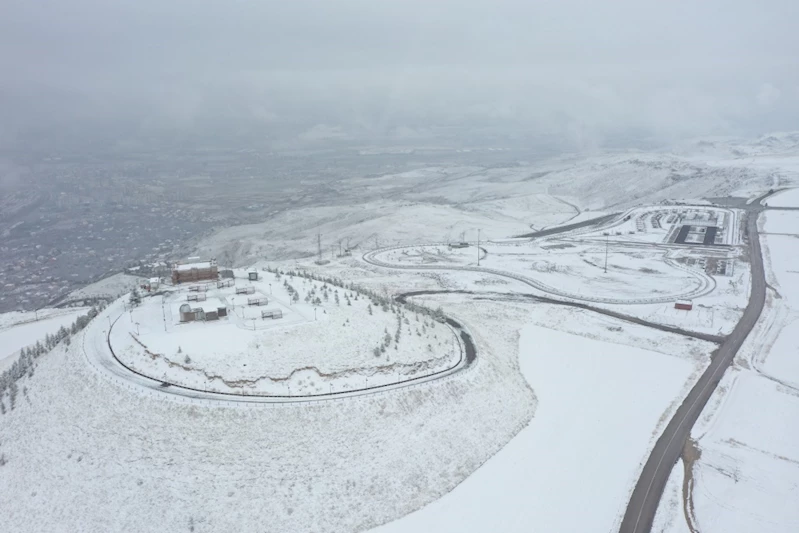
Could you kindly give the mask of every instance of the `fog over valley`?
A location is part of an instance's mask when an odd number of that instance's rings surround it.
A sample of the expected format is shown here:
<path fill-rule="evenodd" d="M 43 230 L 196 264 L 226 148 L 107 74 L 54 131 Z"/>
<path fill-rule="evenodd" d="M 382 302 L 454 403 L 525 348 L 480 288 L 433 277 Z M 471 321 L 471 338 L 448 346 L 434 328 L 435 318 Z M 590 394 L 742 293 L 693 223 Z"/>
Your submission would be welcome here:
<path fill-rule="evenodd" d="M 799 482 L 799 294 L 795 249 L 799 231 L 799 5 L 796 1 L 502 0 L 169 0 L 7 0 L 0 8 L 0 498 L 1 533 L 78 532 L 457 533 L 797 533 L 799 507 L 790 504 Z"/>

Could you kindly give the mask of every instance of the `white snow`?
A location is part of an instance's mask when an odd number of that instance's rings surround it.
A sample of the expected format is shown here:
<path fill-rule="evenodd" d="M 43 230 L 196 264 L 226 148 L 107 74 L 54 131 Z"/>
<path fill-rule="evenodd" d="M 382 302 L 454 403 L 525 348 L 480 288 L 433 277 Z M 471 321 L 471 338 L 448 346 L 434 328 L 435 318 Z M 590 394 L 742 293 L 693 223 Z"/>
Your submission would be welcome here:
<path fill-rule="evenodd" d="M 799 207 L 799 188 L 793 188 L 781 191 L 766 199 L 764 203 L 765 205 L 775 207 Z"/>
<path fill-rule="evenodd" d="M 788 211 L 768 210 L 762 216 L 762 223 L 763 232 L 771 234 L 799 235 L 799 211 Z"/>
<path fill-rule="evenodd" d="M 238 285 L 257 289 L 253 295 L 237 295 L 235 286 L 209 290 L 204 302 L 186 302 L 186 298 L 197 294 L 181 289 L 142 299 L 141 305 L 126 312 L 115 323 L 110 340 L 116 354 L 126 364 L 149 376 L 204 390 L 249 394 L 253 392 L 286 395 L 319 394 L 392 383 L 433 374 L 456 366 L 462 359 L 461 345 L 449 326 L 397 306 L 382 308 L 363 294 L 299 277 L 284 275 L 281 283 L 269 272 L 261 281 L 249 282 L 244 271 L 236 271 Z M 212 321 L 179 322 L 179 309 L 183 304 L 214 310 L 227 307 L 228 316 Z M 279 310 L 284 313 L 281 319 L 262 319 L 261 310 Z M 299 301 L 291 303 L 291 296 L 282 282 L 288 283 L 300 293 Z M 269 305 L 249 306 L 246 302 L 253 298 L 269 298 Z M 390 336 L 389 345 L 376 356 L 374 350 L 384 344 L 386 335 Z M 314 303 L 304 301 L 312 296 L 320 301 Z M 396 343 L 398 326 L 401 331 Z"/>
<path fill-rule="evenodd" d="M 193 269 L 209 269 L 214 266 L 216 266 L 213 261 L 203 261 L 205 262 L 180 263 L 175 266 L 175 269 L 179 271 L 189 271 Z"/>
<path fill-rule="evenodd" d="M 796 273 L 796 237 L 789 233 L 796 233 L 799 212 L 767 211 L 759 221 L 764 231 L 761 236 L 768 287 L 764 311 L 736 358 L 736 365 L 725 376 L 692 432 L 702 452 L 693 469 L 693 501 L 698 532 L 711 533 L 766 531 L 770 533 L 792 533 L 799 530 L 799 506 L 793 504 L 793 495 L 799 486 L 799 430 L 793 421 L 799 420 L 799 336 L 796 331 L 799 314 L 799 277 Z"/>
<path fill-rule="evenodd" d="M 799 482 L 799 432 L 791 421 L 799 420 L 799 391 L 792 391 L 751 372 L 733 372 L 722 381 L 720 395 L 727 391 L 727 397 L 710 420 L 710 427 L 700 440 L 702 455 L 695 468 L 694 502 L 699 531 L 711 533 L 766 531 L 773 533 L 791 533 L 799 530 L 799 506 L 789 504 Z"/>
<path fill-rule="evenodd" d="M 692 533 L 686 522 L 683 505 L 683 496 L 684 466 L 681 458 L 675 465 L 670 475 L 666 486 L 651 529 L 652 533 Z"/>
<path fill-rule="evenodd" d="M 193 523 L 196 533 L 223 531 L 264 531 L 272 533 L 318 533 L 329 531 L 362 531 L 409 513 L 451 490 L 495 453 L 529 421 L 535 406 L 534 396 L 516 367 L 516 326 L 522 318 L 518 312 L 498 304 L 462 305 L 446 303 L 447 311 L 467 322 L 480 323 L 491 334 L 473 331 L 482 357 L 474 368 L 443 381 L 363 397 L 285 405 L 232 405 L 227 402 L 185 401 L 158 391 L 145 391 L 89 366 L 83 350 L 103 349 L 107 317 L 101 314 L 64 352 L 63 347 L 38 359 L 35 375 L 22 379 L 16 409 L 1 416 L 0 454 L 6 463 L 0 468 L 0 494 L 14 494 L 14 499 L 0 498 L 0 518 L 4 531 L 35 533 L 43 531 L 138 532 L 188 531 Z"/>
<path fill-rule="evenodd" d="M 0 372 L 4 371 L 16 358 L 20 349 L 34 344 L 38 341 L 43 341 L 46 335 L 56 333 L 62 326 L 68 329 L 78 316 L 86 313 L 87 308 L 79 307 L 77 308 L 55 309 L 42 309 L 37 312 L 14 312 L 0 314 Z M 40 319 L 36 320 L 37 315 Z"/>
<path fill-rule="evenodd" d="M 375 530 L 380 533 L 398 533 L 428 531 L 488 532 L 569 531 L 612 531 L 626 503 L 640 466 L 653 442 L 653 433 L 675 399 L 679 397 L 695 369 L 691 362 L 636 348 L 603 342 L 530 325 L 522 329 L 520 340 L 520 368 L 535 391 L 539 404 L 535 417 L 506 447 L 448 495 L 413 514 Z"/>
<path fill-rule="evenodd" d="M 467 326 L 479 348 L 478 364 L 445 380 L 368 396 L 294 405 L 253 406 L 184 398 L 146 389 L 93 366 L 85 351 L 107 350 L 108 311 L 66 346 L 38 359 L 35 375 L 23 378 L 15 409 L 0 416 L 0 494 L 14 494 L 0 501 L 0 522 L 6 530 L 24 533 L 47 531 L 254 531 L 287 532 L 362 531 L 387 523 L 379 532 L 472 531 L 615 531 L 643 461 L 670 416 L 705 365 L 711 345 L 571 308 L 544 305 L 503 293 L 532 291 L 519 281 L 484 273 L 443 271 L 391 271 L 358 260 L 365 250 L 388 245 L 476 239 L 502 241 L 521 233 L 635 207 L 643 202 L 722 196 L 734 191 L 764 192 L 799 179 L 796 137 L 782 134 L 748 145 L 722 141 L 678 154 L 601 154 L 587 158 L 567 157 L 500 168 L 444 166 L 332 182 L 333 196 L 348 203 L 289 210 L 258 224 L 222 230 L 199 244 L 201 255 L 240 265 L 313 256 L 319 232 L 330 264 L 317 268 L 378 289 L 456 288 L 495 294 L 423 296 Z M 763 238 L 771 270 L 768 313 L 751 337 L 694 434 L 704 454 L 695 465 L 697 517 L 701 532 L 743 531 L 796 532 L 799 524 L 791 498 L 799 484 L 796 427 L 783 421 L 798 419 L 796 345 L 795 219 L 788 211 L 767 214 L 771 234 Z M 660 293 L 679 298 L 690 278 L 707 280 L 702 264 L 681 269 L 662 261 L 668 253 L 676 261 L 699 257 L 669 249 L 669 231 L 652 212 L 680 208 L 654 205 L 634 212 L 628 221 L 537 244 L 571 243 L 578 253 L 547 251 L 548 258 L 508 266 L 573 291 L 595 283 L 608 229 L 610 276 L 596 287 L 606 296 Z M 740 313 L 750 280 L 740 257 L 738 231 L 724 233 L 737 274 L 728 281 L 717 276 L 713 292 L 694 299 L 696 315 L 672 315 L 665 304 L 615 305 L 612 309 L 640 313 L 654 320 L 725 332 Z M 167 305 L 154 323 L 138 320 L 143 342 L 159 328 L 183 328 L 194 350 L 225 345 L 229 362 L 279 325 L 266 323 L 242 344 L 237 336 L 251 333 L 235 325 L 259 322 L 253 310 L 241 307 L 218 324 L 177 325 L 175 309 Z M 76 297 L 114 296 L 125 292 L 141 278 L 119 275 L 72 294 Z M 311 324 L 310 308 L 301 303 L 279 323 L 298 329 Z M 673 473 L 666 497 L 674 514 L 682 473 Z M 683 532 L 685 523 L 659 513 L 658 527 Z M 330 247 L 354 245 L 353 257 L 333 258 Z M 119 332 L 130 338 L 135 320 L 122 316 Z M 211 329 L 232 324 L 235 335 L 214 337 Z M 325 336 L 308 330 L 309 345 L 324 346 Z"/>
<path fill-rule="evenodd" d="M 113 299 L 121 295 L 126 293 L 139 284 L 144 279 L 140 277 L 119 273 L 108 277 L 74 291 L 68 295 L 67 299 L 75 300 L 82 298 L 96 298 L 96 297 Z"/>

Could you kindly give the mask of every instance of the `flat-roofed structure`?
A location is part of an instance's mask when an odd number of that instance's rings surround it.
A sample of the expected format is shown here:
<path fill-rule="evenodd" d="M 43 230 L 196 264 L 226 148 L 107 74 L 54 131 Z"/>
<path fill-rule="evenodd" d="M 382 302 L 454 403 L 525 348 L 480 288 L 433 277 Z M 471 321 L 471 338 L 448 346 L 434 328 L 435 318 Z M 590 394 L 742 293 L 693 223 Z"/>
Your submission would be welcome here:
<path fill-rule="evenodd" d="M 172 280 L 173 284 L 206 280 L 212 280 L 216 281 L 218 278 L 218 267 L 215 259 L 186 263 L 179 262 L 173 265 L 172 274 Z"/>

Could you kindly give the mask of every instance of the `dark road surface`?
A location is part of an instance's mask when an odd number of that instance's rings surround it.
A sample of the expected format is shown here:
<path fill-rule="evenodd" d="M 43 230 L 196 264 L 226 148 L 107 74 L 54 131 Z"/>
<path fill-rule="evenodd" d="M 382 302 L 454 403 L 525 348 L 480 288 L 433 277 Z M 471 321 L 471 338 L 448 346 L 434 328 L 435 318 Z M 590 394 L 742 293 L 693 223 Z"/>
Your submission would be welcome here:
<path fill-rule="evenodd" d="M 581 309 L 600 314 L 628 322 L 659 330 L 713 343 L 720 344 L 724 341 L 723 337 L 684 329 L 648 321 L 641 318 L 578 302 L 567 301 L 529 294 L 519 293 L 494 293 L 455 289 L 432 289 L 407 292 L 402 295 L 402 300 L 397 299 L 403 304 L 408 297 L 442 294 L 465 294 L 485 297 L 489 299 L 496 298 L 514 298 Z"/>
<path fill-rule="evenodd" d="M 535 232 L 533 232 L 517 236 L 517 238 L 536 238 L 548 236 L 573 230 L 589 226 L 602 224 L 611 220 L 620 215 L 620 213 L 611 213 L 613 214 L 606 215 L 576 223 L 559 226 Z"/>
<path fill-rule="evenodd" d="M 751 204 L 742 207 L 747 211 L 746 228 L 752 276 L 752 286 L 749 302 L 740 320 L 730 335 L 726 338 L 712 358 L 710 365 L 690 392 L 676 412 L 650 454 L 629 501 L 620 529 L 620 533 L 646 533 L 650 532 L 662 494 L 673 467 L 681 455 L 683 448 L 692 428 L 739 349 L 759 318 L 765 302 L 766 283 L 757 226 L 758 215 L 763 209 L 759 202 L 768 195 L 764 195 Z"/>
<path fill-rule="evenodd" d="M 112 323 L 109 316 L 109 329 L 103 332 L 103 347 L 111 357 L 103 359 L 100 363 L 106 370 L 118 377 L 150 390 L 181 397 L 205 400 L 220 400 L 243 403 L 292 403 L 317 401 L 321 399 L 343 398 L 383 391 L 403 388 L 447 377 L 467 369 L 473 365 L 477 358 L 476 347 L 472 338 L 464 326 L 453 318 L 445 316 L 444 320 L 461 340 L 462 346 L 460 359 L 454 366 L 426 375 L 408 378 L 395 382 L 369 386 L 357 388 L 318 394 L 291 395 L 269 394 L 244 394 L 200 389 L 165 381 L 138 371 L 118 357 L 113 348 L 111 341 L 111 328 L 124 315 L 120 315 Z M 396 302 L 403 303 L 414 293 L 402 293 L 395 296 Z M 86 334 L 83 338 L 84 346 L 83 350 L 86 354 Z"/>

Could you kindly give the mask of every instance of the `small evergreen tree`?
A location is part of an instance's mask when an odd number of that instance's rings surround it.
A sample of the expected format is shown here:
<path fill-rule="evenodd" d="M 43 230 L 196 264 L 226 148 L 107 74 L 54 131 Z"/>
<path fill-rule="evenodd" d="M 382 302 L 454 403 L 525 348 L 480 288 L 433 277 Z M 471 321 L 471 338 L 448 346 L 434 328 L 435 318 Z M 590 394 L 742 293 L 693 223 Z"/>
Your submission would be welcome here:
<path fill-rule="evenodd" d="M 131 293 L 129 298 L 130 304 L 134 306 L 138 306 L 141 302 L 141 297 L 139 293 L 137 288 L 134 288 Z"/>

